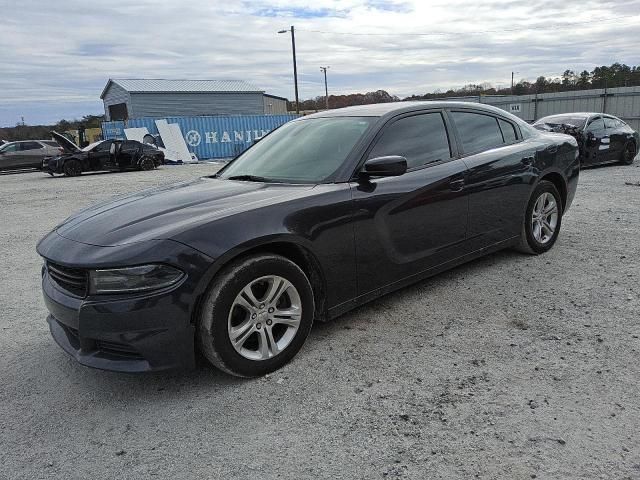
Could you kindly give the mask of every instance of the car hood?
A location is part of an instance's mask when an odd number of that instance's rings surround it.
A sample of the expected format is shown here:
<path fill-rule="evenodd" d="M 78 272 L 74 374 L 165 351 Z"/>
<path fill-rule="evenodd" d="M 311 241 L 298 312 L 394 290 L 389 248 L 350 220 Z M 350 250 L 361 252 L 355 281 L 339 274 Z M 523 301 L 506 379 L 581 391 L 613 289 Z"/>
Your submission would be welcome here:
<path fill-rule="evenodd" d="M 51 131 L 51 134 L 55 140 L 65 152 L 70 153 L 76 153 L 82 151 L 76 144 L 64 136 L 55 131 Z"/>
<path fill-rule="evenodd" d="M 68 239 L 87 244 L 101 246 L 114 246 L 150 240 L 169 239 L 190 228 L 227 216 L 295 199 L 304 196 L 314 185 L 297 185 L 262 183 L 226 180 L 206 177 L 193 181 L 170 185 L 145 191 L 122 197 L 86 209 L 70 217 L 56 228 L 58 234 Z"/>

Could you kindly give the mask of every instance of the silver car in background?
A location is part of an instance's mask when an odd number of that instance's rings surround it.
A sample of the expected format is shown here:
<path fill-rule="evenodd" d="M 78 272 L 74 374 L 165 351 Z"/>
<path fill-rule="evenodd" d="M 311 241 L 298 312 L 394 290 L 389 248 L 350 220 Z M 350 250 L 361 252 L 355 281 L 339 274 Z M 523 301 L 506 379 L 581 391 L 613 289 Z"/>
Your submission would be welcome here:
<path fill-rule="evenodd" d="M 8 170 L 28 168 L 35 168 L 42 169 L 43 161 L 45 158 L 59 155 L 63 152 L 58 143 L 52 140 L 26 140 L 6 143 L 0 145 L 0 170 Z"/>

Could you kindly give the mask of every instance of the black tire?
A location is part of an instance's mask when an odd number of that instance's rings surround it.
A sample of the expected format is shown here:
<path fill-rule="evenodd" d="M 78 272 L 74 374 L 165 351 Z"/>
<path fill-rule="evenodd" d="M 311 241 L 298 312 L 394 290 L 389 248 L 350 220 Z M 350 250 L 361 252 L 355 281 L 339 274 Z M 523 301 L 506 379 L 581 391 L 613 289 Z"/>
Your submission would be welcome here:
<path fill-rule="evenodd" d="M 535 188 L 530 198 L 526 208 L 522 229 L 520 243 L 517 248 L 520 252 L 537 255 L 544 253 L 551 249 L 555 243 L 559 234 L 561 227 L 563 211 L 563 206 L 561 197 L 555 185 L 551 181 L 542 180 Z M 534 208 L 541 197 L 547 194 L 551 194 L 554 198 L 557 209 L 557 217 L 554 231 L 546 241 L 539 241 L 534 233 L 533 219 L 534 213 Z"/>
<path fill-rule="evenodd" d="M 254 377 L 263 375 L 279 369 L 293 358 L 304 344 L 312 325 L 315 308 L 312 287 L 306 275 L 298 265 L 282 256 L 269 254 L 262 254 L 238 260 L 222 270 L 213 280 L 203 298 L 197 321 L 197 337 L 199 346 L 205 358 L 212 364 L 223 371 L 236 376 L 245 377 Z M 277 276 L 289 281 L 299 295 L 301 316 L 297 330 L 287 346 L 274 356 L 263 360 L 250 359 L 240 354 L 232 344 L 229 331 L 232 316 L 235 312 L 234 302 L 242 290 L 256 280 L 266 276 Z M 259 325 L 255 324 L 253 333 L 245 337 L 249 339 L 255 334 L 259 337 Z M 254 317 L 249 315 L 242 322 Z M 275 332 L 275 323 L 270 329 Z"/>
<path fill-rule="evenodd" d="M 628 141 L 625 145 L 622 152 L 620 160 L 621 163 L 627 165 L 631 165 L 633 162 L 637 154 L 636 144 L 632 141 Z"/>
<path fill-rule="evenodd" d="M 143 156 L 139 161 L 138 166 L 139 164 L 139 169 L 143 171 L 149 171 L 155 169 L 155 164 L 154 159 L 148 156 Z"/>
<path fill-rule="evenodd" d="M 64 162 L 63 171 L 66 176 L 71 177 L 77 176 L 81 175 L 82 171 L 82 166 L 79 160 L 74 159 L 70 159 Z"/>

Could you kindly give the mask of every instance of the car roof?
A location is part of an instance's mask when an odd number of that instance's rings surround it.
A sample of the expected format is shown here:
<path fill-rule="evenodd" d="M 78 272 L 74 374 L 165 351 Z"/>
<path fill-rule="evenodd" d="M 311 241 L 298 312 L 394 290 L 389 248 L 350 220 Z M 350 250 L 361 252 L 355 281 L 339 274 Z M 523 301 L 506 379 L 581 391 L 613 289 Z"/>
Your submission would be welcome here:
<path fill-rule="evenodd" d="M 512 117 L 506 111 L 489 105 L 473 102 L 451 101 L 436 101 L 426 100 L 421 101 L 393 102 L 353 106 L 320 112 L 301 118 L 312 118 L 335 117 L 347 116 L 380 117 L 399 114 L 412 111 L 430 108 L 470 108 L 487 111 L 489 113 L 498 114 L 508 117 Z"/>

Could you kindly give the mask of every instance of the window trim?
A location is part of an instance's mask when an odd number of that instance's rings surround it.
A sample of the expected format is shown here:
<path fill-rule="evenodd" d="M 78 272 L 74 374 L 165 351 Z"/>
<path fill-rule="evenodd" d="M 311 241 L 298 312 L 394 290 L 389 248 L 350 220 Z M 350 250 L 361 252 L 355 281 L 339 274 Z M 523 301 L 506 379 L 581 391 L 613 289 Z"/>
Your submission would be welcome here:
<path fill-rule="evenodd" d="M 361 169 L 373 149 L 386 130 L 393 124 L 402 119 L 419 115 L 432 114 L 436 113 L 440 114 L 444 124 L 451 157 L 447 159 L 413 167 L 407 169 L 407 173 L 416 171 L 450 162 L 459 158 L 456 141 L 452 139 L 453 135 L 451 124 L 444 108 L 433 108 L 422 110 L 413 110 L 395 115 L 388 119 L 378 130 L 365 149 L 351 176 L 350 181 L 356 180 Z"/>
<path fill-rule="evenodd" d="M 500 148 L 517 144 L 523 142 L 524 138 L 521 130 L 517 124 L 499 114 L 471 108 L 457 107 L 445 109 L 448 116 L 449 116 L 455 132 L 456 140 L 458 144 L 458 150 L 460 153 L 460 158 L 464 158 Z M 461 135 L 458 130 L 452 115 L 454 112 L 463 113 L 468 113 L 488 116 L 495 120 L 503 140 L 502 144 L 490 148 L 475 150 L 477 151 L 465 151 Z M 516 135 L 516 141 L 508 143 L 504 142 L 504 137 L 498 119 L 500 119 L 509 123 L 514 127 Z"/>

